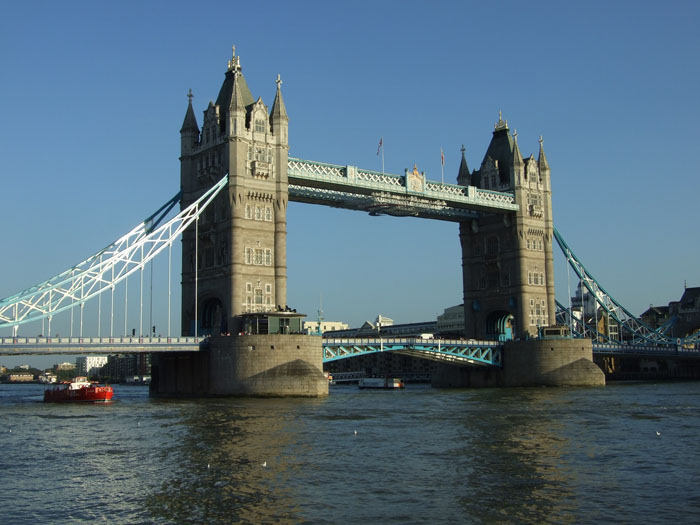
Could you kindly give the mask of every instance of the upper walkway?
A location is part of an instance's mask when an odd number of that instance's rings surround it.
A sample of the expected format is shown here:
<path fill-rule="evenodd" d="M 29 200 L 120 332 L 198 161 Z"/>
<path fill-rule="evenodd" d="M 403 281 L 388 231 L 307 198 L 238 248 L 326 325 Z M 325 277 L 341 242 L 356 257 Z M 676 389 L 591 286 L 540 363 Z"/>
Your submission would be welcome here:
<path fill-rule="evenodd" d="M 363 211 L 376 215 L 411 216 L 451 221 L 459 221 L 475 217 L 481 212 L 509 213 L 518 209 L 513 193 L 485 190 L 470 186 L 447 184 L 427 180 L 424 175 L 415 170 L 402 176 L 363 169 L 353 166 L 343 166 L 289 157 L 288 164 L 289 200 Z"/>

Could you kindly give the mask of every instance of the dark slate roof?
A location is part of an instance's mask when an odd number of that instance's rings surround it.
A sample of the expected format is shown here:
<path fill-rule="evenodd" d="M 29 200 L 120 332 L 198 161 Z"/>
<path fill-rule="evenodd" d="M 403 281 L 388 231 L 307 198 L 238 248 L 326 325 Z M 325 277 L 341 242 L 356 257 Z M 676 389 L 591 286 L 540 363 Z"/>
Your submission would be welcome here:
<path fill-rule="evenodd" d="M 458 173 L 457 180 L 459 185 L 467 186 L 471 184 L 470 172 L 469 171 L 465 155 L 465 150 L 462 146 L 462 154 L 461 161 Z"/>
<path fill-rule="evenodd" d="M 694 287 L 692 288 L 686 288 L 680 300 L 680 302 L 683 308 L 693 308 L 696 303 L 700 297 L 700 287 Z"/>
<path fill-rule="evenodd" d="M 646 311 L 642 313 L 640 317 L 648 317 L 653 314 L 658 317 L 664 317 L 668 316 L 669 312 L 669 306 L 650 306 Z"/>
<path fill-rule="evenodd" d="M 231 102 L 235 76 L 234 71 L 228 70 L 221 88 L 216 100 L 216 105 L 220 106 L 220 113 L 222 117 L 228 116 L 229 107 Z M 238 78 L 236 82 L 239 94 L 243 102 L 244 107 L 247 107 L 254 103 L 254 99 L 247 85 L 245 78 L 239 70 L 237 73 Z"/>
<path fill-rule="evenodd" d="M 489 155 L 493 160 L 498 160 L 499 177 L 502 182 L 507 183 L 510 179 L 510 167 L 513 157 L 513 140 L 508 130 L 507 126 L 504 126 L 495 128 L 491 141 L 484 157 L 484 162 Z"/>
<path fill-rule="evenodd" d="M 199 129 L 196 118 L 193 108 L 191 98 L 190 99 L 182 127 L 180 131 L 181 133 L 185 131 L 194 131 L 199 132 Z"/>

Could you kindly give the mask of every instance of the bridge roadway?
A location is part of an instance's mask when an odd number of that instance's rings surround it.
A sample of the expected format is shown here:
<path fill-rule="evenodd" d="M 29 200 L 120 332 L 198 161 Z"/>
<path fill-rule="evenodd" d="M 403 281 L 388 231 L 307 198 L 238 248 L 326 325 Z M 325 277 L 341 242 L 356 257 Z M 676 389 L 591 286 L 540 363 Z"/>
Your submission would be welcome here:
<path fill-rule="evenodd" d="M 394 352 L 438 361 L 471 366 L 502 366 L 502 342 L 455 339 L 403 338 L 323 338 L 323 363 L 381 352 Z M 124 354 L 172 352 L 196 352 L 206 347 L 208 337 L 121 337 L 0 337 L 0 355 Z M 691 348 L 650 345 L 622 345 L 593 343 L 593 354 L 622 357 L 667 357 L 700 358 L 700 344 Z"/>
<path fill-rule="evenodd" d="M 360 355 L 381 352 L 396 352 L 430 359 L 467 365 L 500 366 L 501 360 L 501 344 L 497 341 L 451 340 L 412 338 L 346 338 L 342 339 L 323 339 L 323 361 L 328 362 Z M 65 354 L 112 354 L 166 352 L 195 352 L 206 346 L 207 337 L 100 337 L 7 337 L 0 339 L 0 355 Z"/>
<path fill-rule="evenodd" d="M 186 352 L 199 351 L 201 343 L 207 339 L 203 337 L 82 337 L 7 337 L 0 339 L 0 355 L 64 354 L 122 354 L 164 352 Z"/>

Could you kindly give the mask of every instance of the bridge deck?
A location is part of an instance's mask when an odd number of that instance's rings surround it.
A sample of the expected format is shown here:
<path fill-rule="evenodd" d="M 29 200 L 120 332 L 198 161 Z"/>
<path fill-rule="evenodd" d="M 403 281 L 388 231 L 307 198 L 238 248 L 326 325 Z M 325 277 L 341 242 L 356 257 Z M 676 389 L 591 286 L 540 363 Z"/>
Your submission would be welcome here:
<path fill-rule="evenodd" d="M 202 337 L 111 337 L 85 337 L 81 338 L 77 337 L 9 337 L 0 339 L 0 355 L 57 354 L 99 354 L 138 353 L 199 351 L 201 344 L 206 338 Z"/>

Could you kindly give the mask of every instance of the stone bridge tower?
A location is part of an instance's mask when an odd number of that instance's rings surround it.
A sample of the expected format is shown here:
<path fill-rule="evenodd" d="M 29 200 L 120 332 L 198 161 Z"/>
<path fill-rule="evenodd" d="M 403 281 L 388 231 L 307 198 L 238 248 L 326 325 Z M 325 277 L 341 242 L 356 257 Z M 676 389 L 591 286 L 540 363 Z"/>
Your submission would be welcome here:
<path fill-rule="evenodd" d="M 182 335 L 204 334 L 237 333 L 241 328 L 241 314 L 272 311 L 286 305 L 286 218 L 287 202 L 288 118 L 281 91 L 281 81 L 278 74 L 275 98 L 270 111 L 260 98 L 254 99 L 241 70 L 240 59 L 234 49 L 216 102 L 209 102 L 200 130 L 190 100 L 181 131 L 181 208 L 188 206 L 225 174 L 229 175 L 228 187 L 209 206 L 196 225 L 184 232 L 182 242 Z"/>
<path fill-rule="evenodd" d="M 507 123 L 499 115 L 490 144 L 479 169 L 470 174 L 463 154 L 458 179 L 458 184 L 475 186 L 482 189 L 514 192 L 519 209 L 513 214 L 485 215 L 477 219 L 460 223 L 460 238 L 462 253 L 465 324 L 467 337 L 509 339 L 537 336 L 539 327 L 555 325 L 555 306 L 552 243 L 553 222 L 552 217 L 550 171 L 541 140 L 538 160 L 531 156 L 523 160 L 518 146 L 517 132 L 511 135 Z"/>

